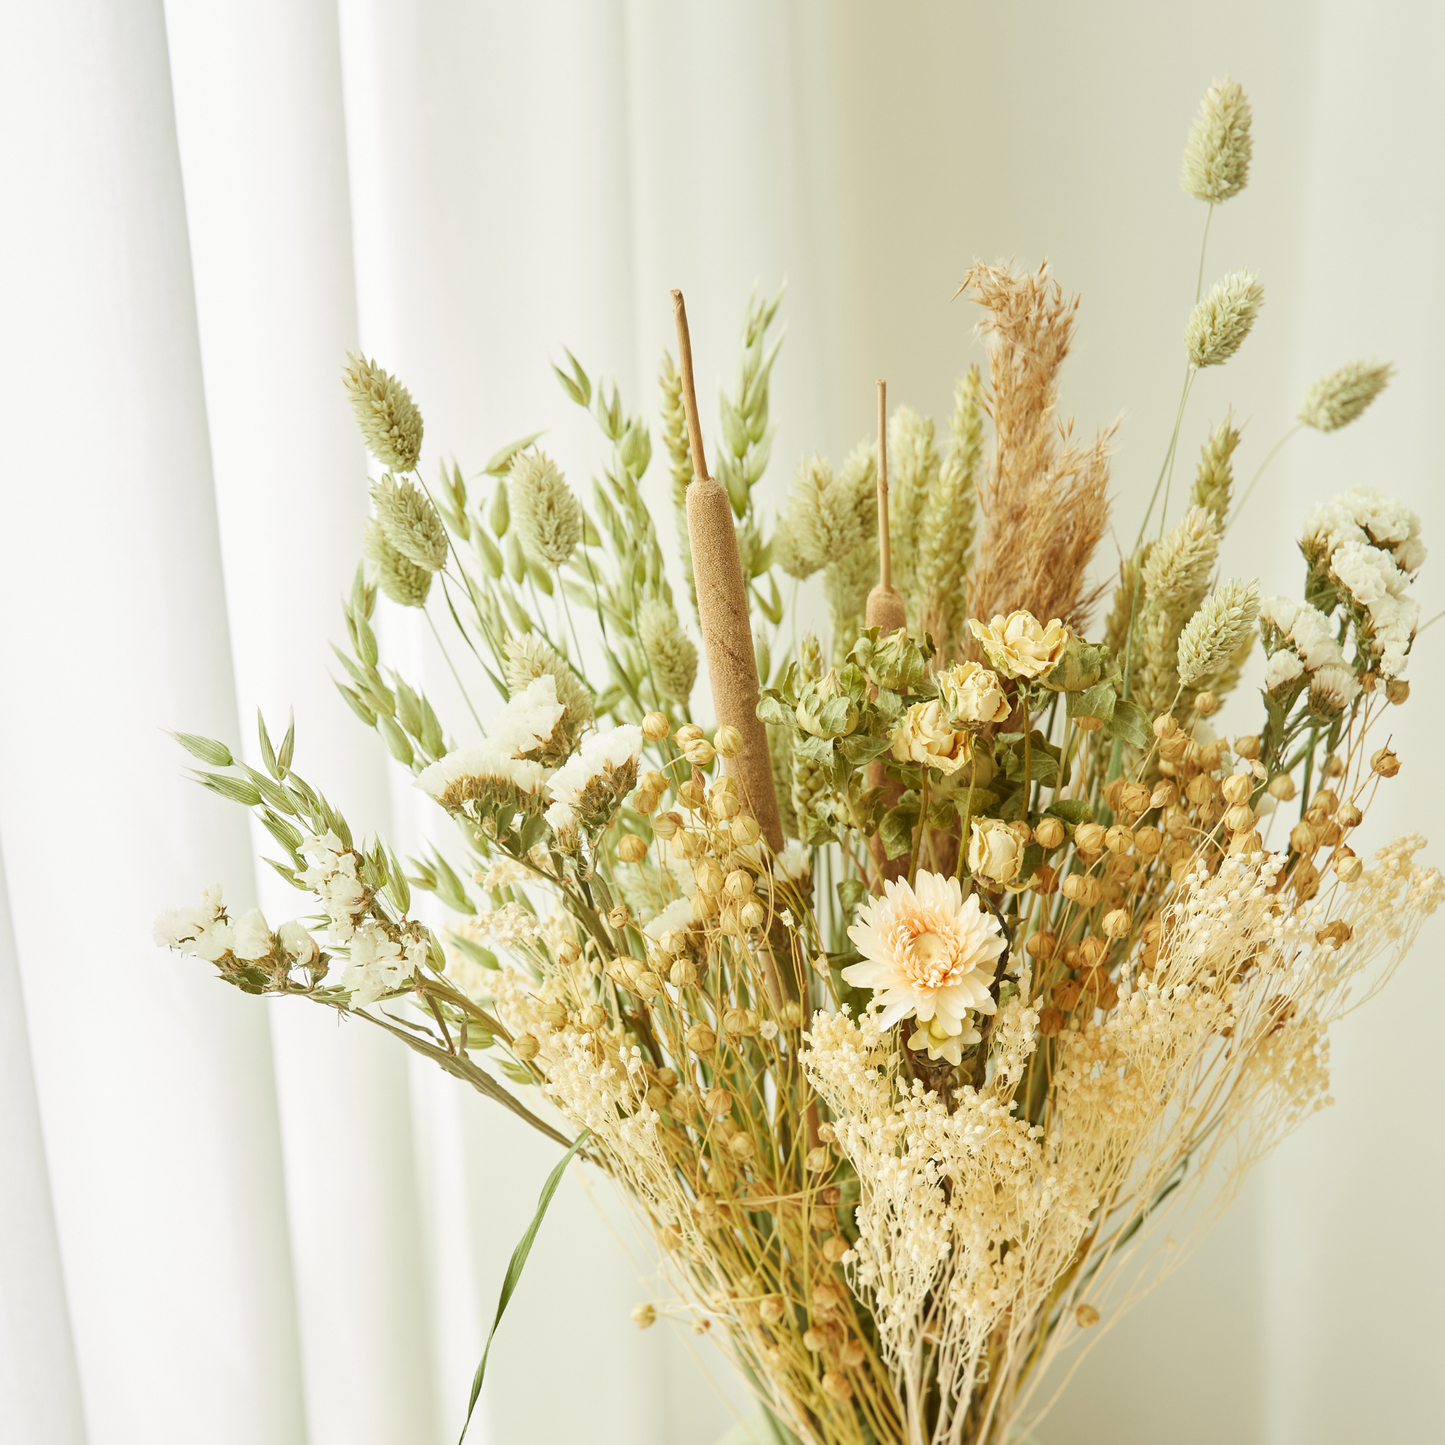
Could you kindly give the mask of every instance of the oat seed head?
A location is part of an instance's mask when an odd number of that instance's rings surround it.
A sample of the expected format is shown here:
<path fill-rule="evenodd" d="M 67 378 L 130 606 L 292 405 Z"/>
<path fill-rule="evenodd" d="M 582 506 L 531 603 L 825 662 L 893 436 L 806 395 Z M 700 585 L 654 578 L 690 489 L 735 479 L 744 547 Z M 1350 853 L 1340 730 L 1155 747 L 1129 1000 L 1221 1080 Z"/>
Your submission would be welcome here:
<path fill-rule="evenodd" d="M 1185 148 L 1181 184 L 1188 193 L 1209 204 L 1218 204 L 1239 193 L 1246 185 L 1252 152 L 1251 107 L 1240 84 L 1226 77 L 1225 81 L 1213 83 L 1203 97 L 1199 115 L 1192 128 Z"/>
<path fill-rule="evenodd" d="M 383 464 L 399 472 L 407 472 L 415 469 L 420 453 L 423 434 L 423 420 L 406 387 L 374 362 L 356 353 L 348 353 L 343 379 L 367 448 Z"/>
<path fill-rule="evenodd" d="M 1356 420 L 1383 390 L 1393 374 L 1393 366 L 1367 361 L 1350 362 L 1312 383 L 1306 392 L 1299 416 L 1304 423 L 1322 432 L 1334 431 Z"/>
<path fill-rule="evenodd" d="M 1186 348 L 1190 362 L 1196 368 L 1220 365 L 1237 351 L 1252 328 L 1264 298 L 1263 289 L 1253 271 L 1241 270 L 1218 281 L 1195 307 L 1187 324 L 1185 334 Z"/>

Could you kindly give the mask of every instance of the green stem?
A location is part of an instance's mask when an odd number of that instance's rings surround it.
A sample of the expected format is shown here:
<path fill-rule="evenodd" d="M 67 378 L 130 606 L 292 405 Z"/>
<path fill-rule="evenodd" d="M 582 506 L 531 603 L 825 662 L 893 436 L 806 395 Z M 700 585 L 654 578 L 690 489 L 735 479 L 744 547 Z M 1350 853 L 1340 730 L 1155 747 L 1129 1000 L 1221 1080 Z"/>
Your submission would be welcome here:
<path fill-rule="evenodd" d="M 1284 446 L 1305 424 L 1301 421 L 1297 421 L 1294 426 L 1287 430 L 1266 456 L 1254 475 L 1237 504 L 1232 508 L 1230 518 L 1225 530 L 1226 535 L 1237 519 L 1267 467 Z"/>
<path fill-rule="evenodd" d="M 422 610 L 427 620 L 439 648 L 456 682 L 464 700 L 478 728 L 485 732 L 485 728 L 472 703 L 462 680 L 447 650 L 429 610 L 424 608 Z"/>
<path fill-rule="evenodd" d="M 1210 201 L 1206 219 L 1201 248 L 1197 282 L 1195 304 L 1198 305 L 1202 295 L 1202 282 L 1205 257 L 1214 204 Z"/>

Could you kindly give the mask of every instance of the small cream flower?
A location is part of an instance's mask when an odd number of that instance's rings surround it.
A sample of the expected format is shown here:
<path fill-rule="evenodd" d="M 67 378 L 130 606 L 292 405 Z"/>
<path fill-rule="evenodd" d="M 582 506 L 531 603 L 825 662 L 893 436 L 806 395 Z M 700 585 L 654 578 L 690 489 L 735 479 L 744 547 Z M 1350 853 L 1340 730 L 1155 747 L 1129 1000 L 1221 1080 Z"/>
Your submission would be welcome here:
<path fill-rule="evenodd" d="M 997 819 L 981 818 L 972 821 L 968 851 L 968 864 L 973 873 L 995 883 L 1006 884 L 1013 882 L 1018 875 L 1025 845 L 1015 825 Z"/>
<path fill-rule="evenodd" d="M 965 726 L 977 727 L 1003 721 L 1008 717 L 1010 709 L 997 674 L 971 660 L 956 665 L 939 675 L 938 680 L 941 695 L 948 708 L 951 720 Z"/>
<path fill-rule="evenodd" d="M 1069 636 L 1068 628 L 1057 618 L 1043 625 L 1029 611 L 1017 610 L 1005 617 L 997 614 L 988 625 L 971 618 L 968 625 L 994 667 L 1007 676 L 1028 679 L 1037 678 L 1052 670 L 1061 658 Z"/>
<path fill-rule="evenodd" d="M 916 703 L 908 709 L 892 736 L 892 757 L 900 762 L 913 762 L 937 768 L 945 774 L 955 773 L 969 761 L 972 751 L 971 735 L 950 725 L 938 700 Z"/>
<path fill-rule="evenodd" d="M 958 880 L 922 870 L 913 886 L 902 880 L 886 882 L 884 897 L 865 903 L 848 932 L 864 959 L 843 969 L 844 981 L 873 990 L 882 1010 L 880 1021 L 885 1028 L 912 1014 L 923 1024 L 935 1019 L 948 1036 L 961 1034 L 970 1010 L 993 1014 L 997 1009 L 990 992 L 997 963 L 1006 946 L 996 919 L 982 910 L 974 894 L 964 900 Z"/>

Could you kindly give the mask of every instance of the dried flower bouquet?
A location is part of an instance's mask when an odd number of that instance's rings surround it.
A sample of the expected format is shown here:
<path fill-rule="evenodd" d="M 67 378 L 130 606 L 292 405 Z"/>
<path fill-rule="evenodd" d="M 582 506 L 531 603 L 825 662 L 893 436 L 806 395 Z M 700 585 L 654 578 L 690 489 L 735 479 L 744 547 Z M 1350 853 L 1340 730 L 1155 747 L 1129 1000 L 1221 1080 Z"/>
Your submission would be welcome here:
<path fill-rule="evenodd" d="M 716 1335 L 751 1382 L 781 1438 L 874 1445 L 1001 1441 L 1048 1406 L 1053 1357 L 1088 1341 L 1163 1268 L 1150 1234 L 1208 1180 L 1216 1208 L 1262 1154 L 1328 1099 L 1328 1027 L 1389 977 L 1442 894 L 1413 834 L 1362 860 L 1349 843 L 1380 783 L 1400 770 L 1381 721 L 1409 692 L 1403 676 L 1420 615 L 1408 589 L 1424 558 L 1417 517 L 1362 487 L 1309 513 L 1301 598 L 1259 600 L 1257 584 L 1217 577 L 1240 435 L 1228 418 L 1205 438 L 1187 509 L 1169 525 L 1170 485 L 1190 382 L 1238 350 L 1263 300 L 1256 278 L 1241 271 L 1201 296 L 1186 326 L 1187 377 L 1175 434 L 1098 642 L 1087 641 L 1090 560 L 1105 529 L 1109 436 L 1080 441 L 1053 414 L 1076 311 L 1047 273 L 975 266 L 962 289 L 982 307 L 989 368 L 961 380 L 947 434 L 901 407 L 839 468 L 806 460 L 771 535 L 755 492 L 769 457 L 773 302 L 749 304 L 736 390 L 723 398 L 716 481 L 705 459 L 680 296 L 678 359 L 662 365 L 662 419 L 687 588 L 709 671 L 716 729 L 690 717 L 698 664 L 639 484 L 652 456 L 649 431 L 571 358 L 560 383 L 598 422 L 612 450 L 588 511 L 531 436 L 492 457 L 481 492 L 453 463 L 421 481 L 422 419 L 404 386 L 354 356 L 344 378 L 381 477 L 346 621 L 343 695 L 457 827 L 451 842 L 405 864 L 381 842 L 366 845 L 260 728 L 261 769 L 212 740 L 181 734 L 207 787 L 254 810 L 280 847 L 272 867 L 313 902 L 274 932 L 258 910 L 230 917 L 217 890 L 157 923 L 157 940 L 209 961 L 245 992 L 298 995 L 385 1029 L 611 1176 L 652 1239 L 672 1302 L 638 1305 L 641 1326 L 665 1309 Z M 371 621 L 379 589 L 392 603 L 450 617 L 458 687 L 489 680 L 506 704 L 461 747 L 448 739 L 427 697 L 382 663 Z M 1246 183 L 1250 111 L 1238 85 L 1212 87 L 1186 151 L 1185 188 L 1214 208 Z M 1388 369 L 1361 363 L 1328 375 L 1307 394 L 1300 421 L 1325 433 L 1356 420 L 1387 381 Z M 1259 732 L 1225 740 L 1208 723 L 1260 636 L 1267 658 Z M 832 635 L 789 646 L 777 572 L 823 577 Z M 432 892 L 454 917 L 441 929 L 410 916 L 414 887 Z"/>

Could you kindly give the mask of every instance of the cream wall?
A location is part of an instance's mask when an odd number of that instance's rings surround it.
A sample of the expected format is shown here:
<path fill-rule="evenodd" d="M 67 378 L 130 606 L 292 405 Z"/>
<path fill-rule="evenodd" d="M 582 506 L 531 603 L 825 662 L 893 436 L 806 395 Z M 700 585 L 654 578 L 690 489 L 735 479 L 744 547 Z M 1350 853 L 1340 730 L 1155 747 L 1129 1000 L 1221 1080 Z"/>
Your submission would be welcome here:
<path fill-rule="evenodd" d="M 595 435 L 564 401 L 545 363 L 566 345 L 650 412 L 672 284 L 686 289 L 704 397 L 730 378 L 743 299 L 787 276 L 787 339 L 774 380 L 776 490 L 805 449 L 838 455 L 869 429 L 874 377 L 887 375 L 893 399 L 942 416 L 957 372 L 979 356 L 967 303 L 948 300 L 973 258 L 1048 259 L 1083 303 L 1063 398 L 1085 428 L 1120 419 L 1115 512 L 1126 541 L 1173 424 L 1204 209 L 1177 189 L 1180 149 L 1204 85 L 1230 71 L 1251 93 L 1257 144 L 1249 189 L 1214 216 L 1206 274 L 1257 267 L 1267 307 L 1240 357 L 1196 386 L 1183 433 L 1186 458 L 1229 404 L 1246 423 L 1241 470 L 1263 457 L 1314 375 L 1356 355 L 1394 359 L 1401 374 L 1364 422 L 1340 436 L 1295 439 L 1229 537 L 1229 566 L 1279 591 L 1298 585 L 1292 538 L 1307 502 L 1362 480 L 1407 498 L 1443 536 L 1439 454 L 1445 122 L 1434 99 L 1445 22 L 1427 5 L 1132 5 L 453 3 L 389 0 L 52 0 L 0 9 L 3 194 L 0 390 L 8 446 L 0 568 L 0 841 L 9 919 L 0 910 L 0 1436 L 43 1445 L 287 1441 L 382 1445 L 452 1440 L 503 1269 L 553 1152 L 389 1045 L 282 1006 L 260 1008 L 149 946 L 149 917 L 222 876 L 234 901 L 274 898 L 236 814 L 184 784 L 166 726 L 247 738 L 255 706 L 298 713 L 298 761 L 361 822 L 410 845 L 420 828 L 414 794 L 330 692 L 325 644 L 357 555 L 366 470 L 334 378 L 341 350 L 359 343 L 405 377 L 426 414 L 428 449 L 475 467 L 503 441 L 541 426 L 574 479 L 596 464 Z M 1389 995 L 1338 1032 L 1336 1106 L 1282 1150 L 1178 1275 L 1103 1338 L 1039 1433 L 1047 1445 L 1434 1438 L 1442 1409 L 1441 1089 L 1429 1028 L 1444 1012 L 1435 928 Z M 690 1335 L 637 1334 L 626 1314 L 647 1289 L 575 1179 L 558 1196 L 496 1349 L 475 1439 L 710 1445 L 731 1421 Z M 1407 764 L 1378 828 L 1431 827 L 1442 791 L 1427 778 L 1441 631 L 1422 642 L 1396 744 Z M 387 626 L 383 647 L 445 697 L 439 661 L 405 621 Z M 1445 607 L 1445 589 L 1426 568 L 1424 613 Z"/>

